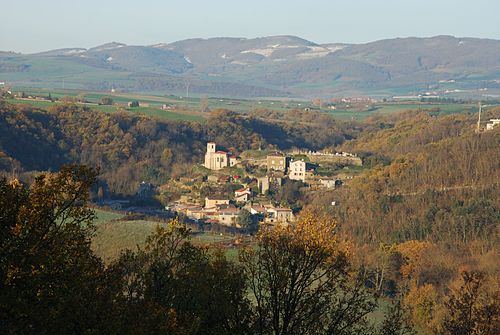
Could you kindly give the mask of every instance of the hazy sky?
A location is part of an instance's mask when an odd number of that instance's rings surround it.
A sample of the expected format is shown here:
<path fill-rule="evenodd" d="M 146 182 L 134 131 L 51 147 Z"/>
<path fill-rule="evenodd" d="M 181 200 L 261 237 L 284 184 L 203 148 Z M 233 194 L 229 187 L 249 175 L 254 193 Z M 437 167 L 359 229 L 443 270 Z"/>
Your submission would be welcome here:
<path fill-rule="evenodd" d="M 359 43 L 394 37 L 449 35 L 500 39 L 500 0 L 295 0 L 198 0 L 194 1 L 160 0 L 2 0 L 0 16 L 0 50 L 31 52 L 67 47 L 90 47 L 112 41 L 142 45 L 174 41 L 187 38 L 228 36 L 249 38 L 273 35 L 296 35 L 318 43 L 335 42 Z"/>

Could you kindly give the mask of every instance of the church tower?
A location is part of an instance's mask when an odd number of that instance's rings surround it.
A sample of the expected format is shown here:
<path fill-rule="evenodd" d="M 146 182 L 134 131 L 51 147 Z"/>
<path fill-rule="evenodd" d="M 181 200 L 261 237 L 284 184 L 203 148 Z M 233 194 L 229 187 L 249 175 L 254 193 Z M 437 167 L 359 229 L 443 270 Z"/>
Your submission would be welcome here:
<path fill-rule="evenodd" d="M 215 153 L 216 151 L 216 143 L 214 142 L 208 142 L 207 145 L 207 153 Z"/>

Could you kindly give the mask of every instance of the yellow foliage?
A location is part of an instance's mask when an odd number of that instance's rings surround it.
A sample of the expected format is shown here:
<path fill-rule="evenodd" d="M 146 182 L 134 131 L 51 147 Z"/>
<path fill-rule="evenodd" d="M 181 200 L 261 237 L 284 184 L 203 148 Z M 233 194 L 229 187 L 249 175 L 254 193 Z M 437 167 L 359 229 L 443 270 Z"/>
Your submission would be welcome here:
<path fill-rule="evenodd" d="M 11 188 L 13 189 L 20 188 L 22 185 L 18 179 L 16 178 L 12 179 L 9 183 L 9 186 L 13 187 Z"/>
<path fill-rule="evenodd" d="M 432 242 L 426 241 L 411 240 L 406 242 L 402 243 L 397 246 L 397 251 L 402 255 L 405 260 L 405 264 L 402 265 L 400 270 L 403 277 L 410 278 L 415 274 L 415 271 L 420 264 L 424 251 L 425 251 L 433 246 Z"/>
<path fill-rule="evenodd" d="M 262 227 L 259 232 L 258 237 L 261 241 L 267 244 L 276 245 L 285 242 L 293 248 L 298 248 L 304 250 L 307 254 L 321 251 L 333 256 L 339 251 L 347 255 L 350 248 L 347 242 L 342 242 L 338 241 L 336 231 L 336 222 L 325 216 L 321 216 L 311 211 L 304 211 L 295 225 L 279 225 L 274 227 L 266 226 Z"/>
<path fill-rule="evenodd" d="M 432 284 L 427 284 L 419 287 L 413 286 L 405 297 L 403 301 L 406 307 L 410 309 L 414 322 L 422 326 L 429 327 L 432 325 L 435 312 L 436 305 L 437 299 L 437 294 L 435 289 Z"/>

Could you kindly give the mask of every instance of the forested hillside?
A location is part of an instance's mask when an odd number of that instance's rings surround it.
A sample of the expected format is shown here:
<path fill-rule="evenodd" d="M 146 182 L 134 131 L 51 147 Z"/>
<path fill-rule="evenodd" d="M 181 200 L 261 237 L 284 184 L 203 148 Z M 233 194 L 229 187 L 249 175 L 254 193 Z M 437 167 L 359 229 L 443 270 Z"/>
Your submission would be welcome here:
<path fill-rule="evenodd" d="M 500 269 L 496 260 L 499 241 L 500 202 L 500 128 L 476 134 L 476 115 L 454 115 L 434 117 L 425 112 L 415 113 L 408 112 L 391 119 L 384 117 L 368 120 L 365 133 L 355 140 L 345 143 L 342 148 L 363 154 L 368 169 L 339 192 L 318 196 L 310 200 L 312 205 L 326 208 L 332 200 L 340 204 L 327 211 L 337 219 L 344 236 L 354 242 L 358 263 L 366 269 L 371 285 L 387 295 L 403 295 L 403 305 L 409 310 L 415 324 L 428 333 L 441 333 L 450 291 L 458 288 L 463 270 L 481 273 L 483 277 L 474 279 L 487 285 L 480 293 L 482 304 L 495 298 L 499 291 L 498 280 Z M 500 109 L 492 110 L 487 117 L 498 115 Z"/>
<path fill-rule="evenodd" d="M 74 162 L 100 168 L 102 181 L 107 184 L 111 192 L 129 194 L 135 192 L 139 182 L 145 180 L 159 185 L 169 177 L 177 177 L 190 171 L 191 166 L 202 162 L 206 141 L 213 141 L 237 154 L 246 149 L 271 148 L 288 149 L 294 147 L 316 149 L 335 146 L 350 137 L 348 128 L 327 115 L 305 125 L 289 122 L 274 122 L 267 118 L 260 118 L 255 116 L 245 117 L 229 111 L 221 110 L 214 112 L 206 124 L 171 121 L 162 121 L 146 117 L 120 113 L 108 114 L 72 104 L 51 107 L 46 110 L 27 106 L 16 106 L 0 101 L 0 168 L 5 172 L 21 172 L 58 170 L 61 165 Z"/>

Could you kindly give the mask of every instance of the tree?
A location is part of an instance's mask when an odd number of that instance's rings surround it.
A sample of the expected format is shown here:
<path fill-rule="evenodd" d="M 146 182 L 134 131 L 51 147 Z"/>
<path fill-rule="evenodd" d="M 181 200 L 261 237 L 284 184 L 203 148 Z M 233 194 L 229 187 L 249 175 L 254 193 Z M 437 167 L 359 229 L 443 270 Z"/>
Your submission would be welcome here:
<path fill-rule="evenodd" d="M 321 110 L 322 106 L 322 99 L 318 97 L 314 98 L 312 101 L 313 105 L 318 106 Z"/>
<path fill-rule="evenodd" d="M 252 215 L 249 211 L 244 208 L 240 210 L 237 220 L 237 224 L 242 228 L 246 229 L 249 233 L 254 233 L 258 231 L 258 223 L 257 221 Z"/>
<path fill-rule="evenodd" d="M 113 99 L 110 97 L 106 96 L 101 98 L 100 103 L 103 105 L 112 105 L 113 103 Z"/>
<path fill-rule="evenodd" d="M 207 96 L 202 96 L 200 99 L 200 112 L 205 113 L 210 111 L 208 105 L 208 100 Z"/>
<path fill-rule="evenodd" d="M 16 180 L 9 182 L 5 179 L 0 179 L 0 322 L 3 330 L 9 333 L 31 333 L 36 334 L 57 333 L 110 332 L 106 328 L 109 323 L 103 316 L 108 313 L 112 315 L 112 296 L 106 284 L 106 275 L 101 261 L 94 256 L 90 248 L 90 240 L 93 229 L 92 220 L 95 214 L 86 205 L 89 200 L 88 188 L 95 182 L 96 173 L 87 167 L 68 166 L 62 168 L 58 174 L 43 174 L 38 176 L 30 188 L 25 187 Z"/>
<path fill-rule="evenodd" d="M 102 186 L 99 186 L 97 194 L 97 199 L 98 197 L 99 201 L 102 201 L 104 198 L 104 190 Z"/>
<path fill-rule="evenodd" d="M 317 216 L 312 213 L 305 213 L 294 226 L 276 226 L 272 229 L 264 227 L 258 233 L 258 248 L 245 250 L 240 253 L 240 259 L 245 269 L 251 291 L 255 297 L 256 333 L 261 334 L 359 334 L 368 331 L 369 327 L 365 318 L 376 306 L 374 297 L 363 288 L 363 278 L 349 275 L 348 249 L 336 240 L 335 224 L 326 218 Z"/>
<path fill-rule="evenodd" d="M 227 261 L 221 252 L 210 254 L 206 248 L 194 246 L 189 240 L 190 230 L 176 219 L 169 222 L 166 227 L 157 227 L 155 233 L 148 237 L 145 248 L 136 252 L 128 251 L 111 267 L 122 276 L 123 286 L 121 290 L 125 294 L 126 304 L 131 307 L 125 312 L 138 314 L 123 315 L 123 320 L 128 322 L 129 331 L 136 333 L 145 332 L 145 329 L 155 329 L 160 332 L 179 334 L 244 334 L 248 332 L 251 316 L 246 291 L 244 275 L 240 267 Z"/>
<path fill-rule="evenodd" d="M 389 310 L 385 317 L 379 332 L 380 335 L 415 335 L 416 333 L 412 325 L 411 321 L 404 315 L 404 311 L 399 300 L 396 300 L 389 308 Z"/>
<path fill-rule="evenodd" d="M 495 334 L 500 328 L 500 303 L 498 297 L 498 292 L 495 292 L 495 296 L 489 296 L 482 292 L 482 288 L 485 283 L 485 275 L 479 272 L 471 272 L 463 271 L 462 278 L 463 283 L 460 289 L 452 292 L 445 304 L 448 314 L 445 319 L 443 325 L 443 334 L 464 335 Z"/>

